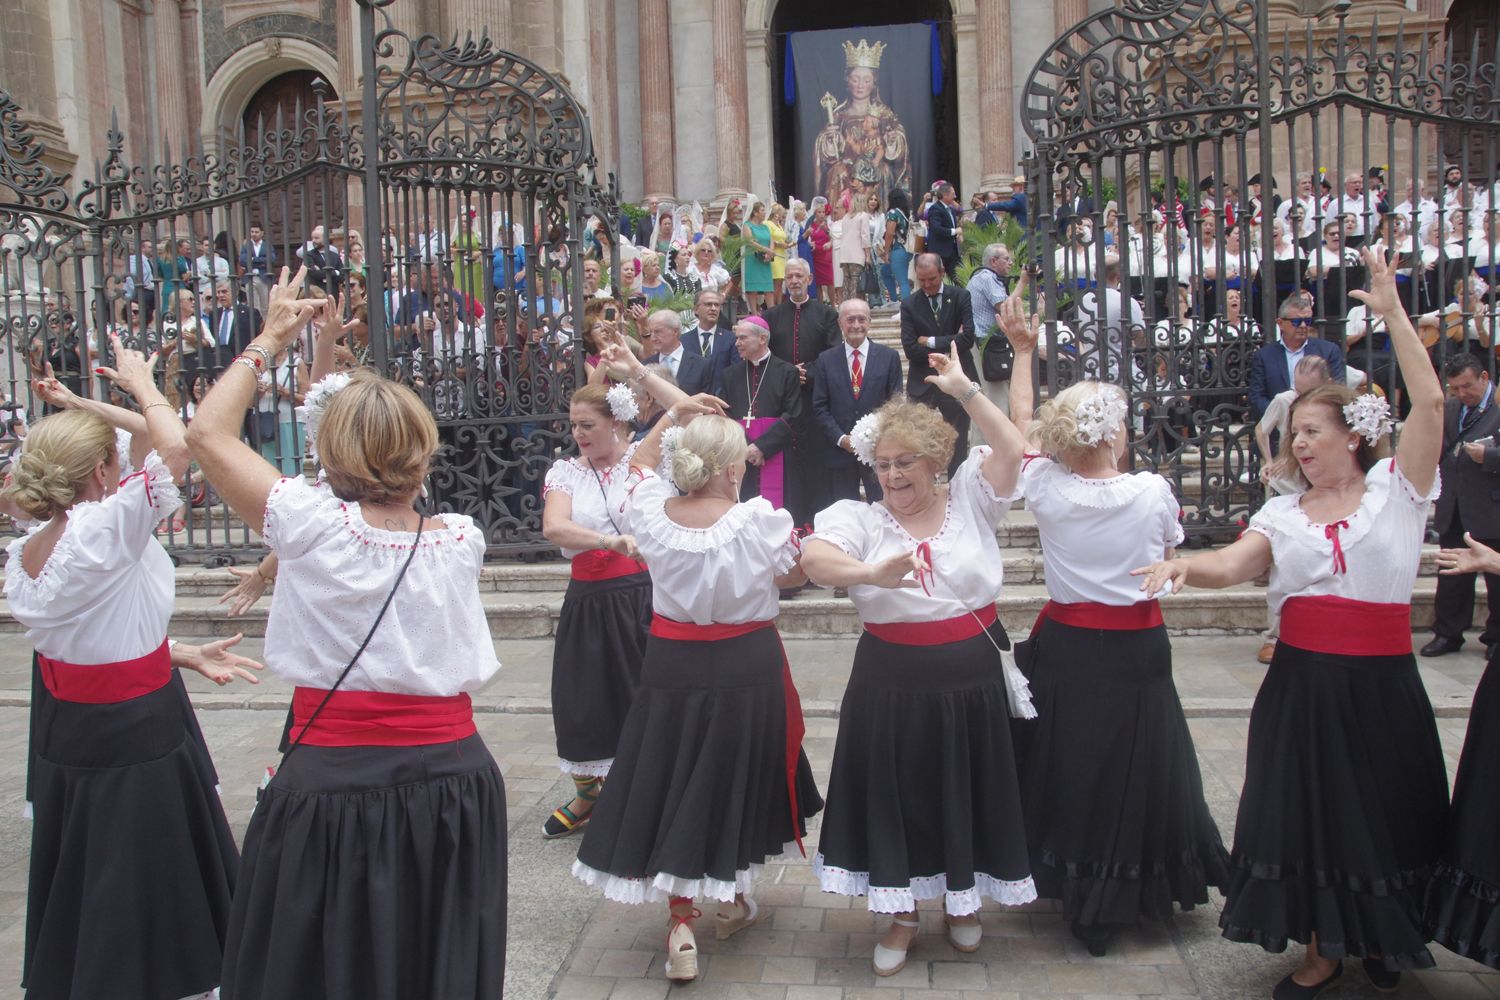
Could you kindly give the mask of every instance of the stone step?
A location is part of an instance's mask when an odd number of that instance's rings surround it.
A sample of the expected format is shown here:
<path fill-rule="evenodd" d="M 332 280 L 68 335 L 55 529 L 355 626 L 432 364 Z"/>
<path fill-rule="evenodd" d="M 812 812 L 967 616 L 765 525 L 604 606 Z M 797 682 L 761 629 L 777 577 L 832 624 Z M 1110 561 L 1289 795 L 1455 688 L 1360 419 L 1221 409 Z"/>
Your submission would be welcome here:
<path fill-rule="evenodd" d="M 1267 612 L 1265 589 L 1246 585 L 1219 591 L 1195 590 L 1163 600 L 1163 609 L 1169 631 L 1175 635 L 1249 635 L 1265 629 Z M 564 594 L 559 590 L 508 593 L 488 592 L 481 596 L 493 635 L 497 640 L 552 637 Z M 780 603 L 779 628 L 787 636 L 810 637 L 850 636 L 859 632 L 859 621 L 850 600 L 833 597 L 829 590 L 812 590 Z M 264 599 L 245 617 L 229 620 L 213 595 L 179 596 L 168 632 L 175 638 L 223 637 L 241 631 L 250 636 L 263 636 L 270 602 Z M 1028 633 L 1047 598 L 1043 584 L 1008 584 L 997 608 L 1007 629 L 1017 637 Z M 1414 630 L 1431 626 L 1435 578 L 1418 579 L 1412 601 L 1412 623 Z M 0 602 L 0 633 L 15 634 L 24 631 Z M 1483 602 L 1476 602 L 1476 622 L 1482 624 Z"/>

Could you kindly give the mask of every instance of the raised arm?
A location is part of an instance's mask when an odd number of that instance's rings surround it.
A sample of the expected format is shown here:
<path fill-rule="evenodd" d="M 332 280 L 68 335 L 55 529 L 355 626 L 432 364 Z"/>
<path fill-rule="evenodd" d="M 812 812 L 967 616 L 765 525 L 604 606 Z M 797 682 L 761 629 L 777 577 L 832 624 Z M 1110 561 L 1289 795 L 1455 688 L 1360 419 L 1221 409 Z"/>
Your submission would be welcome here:
<path fill-rule="evenodd" d="M 147 358 L 138 352 L 125 348 L 117 335 L 111 335 L 112 354 L 116 361 L 115 367 L 101 367 L 95 371 L 131 394 L 140 406 L 145 425 L 145 438 L 176 480 L 185 474 L 191 461 L 185 438 L 185 428 L 173 405 L 163 396 L 154 379 L 154 369 L 158 356 L 154 354 Z M 137 458 L 137 449 L 132 446 L 132 460 Z"/>
<path fill-rule="evenodd" d="M 321 306 L 314 318 L 315 337 L 312 364 L 308 380 L 304 385 L 309 387 L 336 370 L 337 340 L 358 322 L 352 319 L 346 324 L 343 320 L 345 300 L 341 293 L 336 300 L 332 297 L 321 300 Z"/>
<path fill-rule="evenodd" d="M 832 543 L 813 537 L 804 544 L 801 560 L 801 568 L 813 582 L 826 587 L 874 586 L 892 589 L 917 588 L 915 574 L 927 569 L 916 551 L 904 552 L 875 563 L 867 563 L 848 554 Z"/>
<path fill-rule="evenodd" d="M 1025 446 L 1025 438 L 1004 412 L 984 395 L 977 383 L 971 382 L 959 364 L 958 344 L 952 344 L 947 355 L 931 354 L 928 361 L 937 374 L 926 377 L 926 381 L 960 402 L 991 447 L 991 454 L 984 460 L 983 473 L 998 496 L 1009 496 L 1014 491 Z"/>
<path fill-rule="evenodd" d="M 1384 255 L 1367 248 L 1363 253 L 1371 284 L 1370 291 L 1351 290 L 1350 294 L 1384 319 L 1394 354 L 1411 406 L 1397 445 L 1396 460 L 1403 475 L 1419 493 L 1425 495 L 1435 480 L 1442 447 L 1443 390 L 1426 352 L 1401 302 L 1395 284 L 1395 267 L 1384 260 Z"/>
<path fill-rule="evenodd" d="M 624 381 L 641 387 L 666 411 L 638 447 L 632 460 L 632 467 L 645 469 L 654 472 L 660 461 L 660 438 L 669 427 L 685 423 L 699 413 L 723 413 L 725 408 L 723 401 L 704 393 L 690 399 L 679 387 L 662 379 L 641 362 L 625 345 L 617 343 L 607 346 L 602 353 L 600 366 L 623 376 Z"/>
<path fill-rule="evenodd" d="M 1023 436 L 1032 420 L 1034 404 L 1033 364 L 1039 337 L 1039 317 L 1034 312 L 1028 315 L 1025 305 L 1025 272 L 1016 293 L 1001 303 L 998 312 L 999 326 L 1014 350 L 1009 399 L 1011 421 Z"/>
<path fill-rule="evenodd" d="M 105 402 L 76 395 L 63 383 L 54 377 L 50 364 L 45 366 L 44 377 L 33 381 L 33 391 L 46 403 L 60 409 L 78 409 L 95 414 L 117 429 L 122 430 L 131 436 L 130 458 L 132 466 L 139 467 L 149 449 L 146 419 L 141 413 Z"/>

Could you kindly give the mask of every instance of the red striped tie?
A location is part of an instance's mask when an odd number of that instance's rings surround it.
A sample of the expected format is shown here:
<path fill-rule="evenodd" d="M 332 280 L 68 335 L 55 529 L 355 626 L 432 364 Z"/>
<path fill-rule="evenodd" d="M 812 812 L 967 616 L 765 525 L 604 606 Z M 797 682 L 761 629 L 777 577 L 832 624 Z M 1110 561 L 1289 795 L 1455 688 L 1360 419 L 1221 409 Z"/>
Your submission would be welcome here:
<path fill-rule="evenodd" d="M 860 396 L 862 388 L 862 368 L 860 360 L 860 351 L 856 349 L 853 354 L 851 364 L 851 383 L 853 394 L 856 399 Z"/>

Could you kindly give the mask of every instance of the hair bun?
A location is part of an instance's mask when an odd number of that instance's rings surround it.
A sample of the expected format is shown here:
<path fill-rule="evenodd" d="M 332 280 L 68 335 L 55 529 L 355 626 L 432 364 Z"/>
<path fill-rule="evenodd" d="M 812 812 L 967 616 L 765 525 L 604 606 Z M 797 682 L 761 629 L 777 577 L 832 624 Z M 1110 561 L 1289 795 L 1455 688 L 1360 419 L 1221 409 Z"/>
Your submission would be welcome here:
<path fill-rule="evenodd" d="M 15 463 L 11 485 L 7 492 L 15 504 L 34 520 L 47 520 L 71 505 L 75 496 L 75 489 L 65 469 L 55 463 L 49 462 L 39 455 L 28 454 L 24 448 Z"/>
<path fill-rule="evenodd" d="M 680 444 L 673 453 L 671 471 L 672 477 L 678 488 L 686 492 L 692 492 L 707 484 L 712 474 L 700 456 Z"/>

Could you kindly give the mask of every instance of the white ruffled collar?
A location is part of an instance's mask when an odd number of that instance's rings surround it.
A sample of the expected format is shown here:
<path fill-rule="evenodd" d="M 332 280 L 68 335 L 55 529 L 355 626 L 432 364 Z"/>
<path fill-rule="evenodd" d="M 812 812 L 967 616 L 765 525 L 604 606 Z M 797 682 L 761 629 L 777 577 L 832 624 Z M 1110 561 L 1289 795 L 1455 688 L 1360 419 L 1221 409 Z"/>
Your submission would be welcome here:
<path fill-rule="evenodd" d="M 666 501 L 675 497 L 675 493 L 663 497 L 645 509 L 644 532 L 672 550 L 696 553 L 703 553 L 727 546 L 750 523 L 758 504 L 769 508 L 769 501 L 759 497 L 734 505 L 712 525 L 704 528 L 693 528 L 681 525 L 670 518 L 664 509 Z"/>
<path fill-rule="evenodd" d="M 951 484 L 946 487 L 945 508 L 944 520 L 935 534 L 927 538 L 917 538 L 903 526 L 892 511 L 882 501 L 870 505 L 882 516 L 889 525 L 899 532 L 915 546 L 923 543 L 932 544 L 947 536 L 961 531 L 964 526 L 962 515 L 956 510 Z"/>
<path fill-rule="evenodd" d="M 1055 464 L 1050 472 L 1054 487 L 1063 498 L 1079 506 L 1101 510 L 1115 509 L 1127 505 L 1152 488 L 1152 473 L 1124 473 L 1105 479 L 1095 479 L 1082 476 Z"/>
<path fill-rule="evenodd" d="M 77 514 L 86 507 L 99 506 L 95 500 L 74 504 L 69 518 L 37 576 L 33 577 L 23 567 L 22 553 L 27 543 L 51 521 L 37 522 L 25 535 L 14 540 L 7 547 L 4 590 L 8 600 L 26 602 L 43 607 L 56 597 L 69 580 L 77 544 L 77 536 L 74 530 Z"/>
<path fill-rule="evenodd" d="M 1346 516 L 1331 522 L 1313 521 L 1301 504 L 1304 492 L 1281 498 L 1285 525 L 1294 527 L 1314 544 L 1329 551 L 1333 550 L 1333 540 L 1329 528 L 1336 523 L 1340 547 L 1347 548 L 1355 545 L 1370 532 L 1379 515 L 1389 501 L 1392 490 L 1406 488 L 1397 478 L 1399 474 L 1394 468 L 1394 459 L 1386 459 L 1379 462 L 1366 473 L 1364 492 L 1356 509 Z"/>

